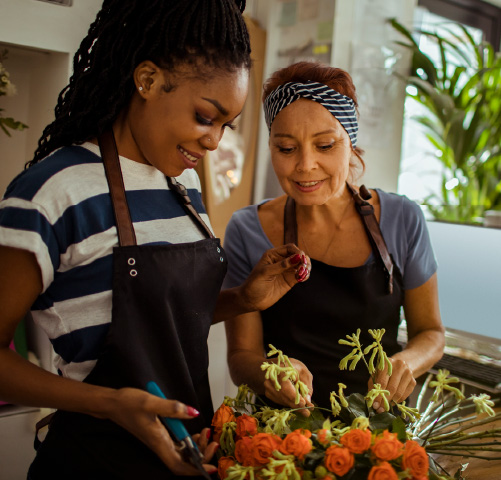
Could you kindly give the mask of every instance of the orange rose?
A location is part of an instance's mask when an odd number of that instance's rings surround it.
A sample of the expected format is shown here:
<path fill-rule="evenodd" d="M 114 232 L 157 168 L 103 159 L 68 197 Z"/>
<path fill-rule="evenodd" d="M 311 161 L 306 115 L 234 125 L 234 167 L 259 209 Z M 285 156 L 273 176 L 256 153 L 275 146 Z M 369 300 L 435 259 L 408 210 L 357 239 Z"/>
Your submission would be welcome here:
<path fill-rule="evenodd" d="M 235 445 L 235 450 L 234 454 L 239 463 L 245 466 L 256 466 L 253 456 L 253 443 L 251 437 L 243 437 L 237 441 Z"/>
<path fill-rule="evenodd" d="M 219 408 L 215 413 L 212 420 L 211 424 L 216 432 L 221 432 L 224 424 L 228 422 L 235 422 L 235 418 L 233 410 L 229 406 L 222 404 Z"/>
<path fill-rule="evenodd" d="M 242 414 L 242 415 L 236 418 L 237 427 L 236 428 L 236 434 L 238 437 L 242 437 L 251 435 L 252 436 L 257 434 L 257 427 L 258 423 L 256 418 L 253 417 L 246 414 Z"/>
<path fill-rule="evenodd" d="M 402 462 L 403 469 L 409 469 L 413 477 L 426 477 L 429 470 L 429 461 L 428 456 L 424 448 L 419 445 L 416 441 L 408 440 L 405 444 Z"/>
<path fill-rule="evenodd" d="M 312 447 L 312 443 L 309 437 L 311 437 L 311 433 L 307 430 L 298 429 L 288 434 L 284 439 L 280 447 L 280 452 L 289 455 L 293 455 L 297 457 L 301 460 L 303 460 L 304 456 L 311 451 Z"/>
<path fill-rule="evenodd" d="M 326 449 L 324 464 L 325 462 L 325 467 L 336 475 L 343 476 L 353 467 L 355 459 L 353 454 L 346 448 L 334 445 Z"/>
<path fill-rule="evenodd" d="M 218 462 L 218 474 L 220 479 L 222 480 L 226 478 L 226 473 L 228 468 L 236 464 L 236 461 L 234 457 L 221 457 Z"/>
<path fill-rule="evenodd" d="M 252 444 L 253 456 L 255 464 L 263 465 L 267 463 L 275 450 L 279 450 L 281 445 L 282 441 L 278 436 L 266 433 L 259 433 L 252 438 Z"/>
<path fill-rule="evenodd" d="M 403 445 L 397 438 L 397 434 L 385 430 L 382 435 L 377 437 L 371 450 L 375 457 L 383 461 L 390 461 L 395 459 L 399 457 L 402 453 Z"/>
<path fill-rule="evenodd" d="M 352 429 L 343 435 L 340 439 L 341 444 L 345 446 L 350 452 L 358 454 L 362 453 L 369 449 L 371 442 L 372 436 L 370 430 Z"/>
<path fill-rule="evenodd" d="M 398 480 L 399 477 L 393 468 L 388 462 L 385 461 L 380 464 L 372 467 L 370 471 L 368 476 L 368 480 Z"/>

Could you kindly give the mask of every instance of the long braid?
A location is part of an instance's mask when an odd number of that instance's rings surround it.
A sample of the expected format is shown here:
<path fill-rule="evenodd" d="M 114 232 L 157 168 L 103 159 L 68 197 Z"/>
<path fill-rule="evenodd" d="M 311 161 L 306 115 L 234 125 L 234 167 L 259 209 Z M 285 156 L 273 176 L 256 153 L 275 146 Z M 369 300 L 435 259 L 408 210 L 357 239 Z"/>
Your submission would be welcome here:
<path fill-rule="evenodd" d="M 112 125 L 121 111 L 127 106 L 134 91 L 133 73 L 137 65 L 146 60 L 151 60 L 163 68 L 175 70 L 176 66 L 187 63 L 231 70 L 242 67 L 250 68 L 250 43 L 246 25 L 241 13 L 245 7 L 245 0 L 150 0 L 146 2 L 139 0 L 104 0 L 103 6 L 82 42 L 73 59 L 73 73 L 68 84 L 60 93 L 55 111 L 55 120 L 44 129 L 33 159 L 26 165 L 30 167 L 60 147 L 82 143 L 96 137 Z"/>

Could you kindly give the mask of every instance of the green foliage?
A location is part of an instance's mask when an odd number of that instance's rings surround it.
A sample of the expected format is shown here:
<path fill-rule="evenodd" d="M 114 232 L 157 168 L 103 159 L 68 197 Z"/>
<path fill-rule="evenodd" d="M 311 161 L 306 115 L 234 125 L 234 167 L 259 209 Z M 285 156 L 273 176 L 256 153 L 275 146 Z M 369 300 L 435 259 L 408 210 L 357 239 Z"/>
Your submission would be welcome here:
<path fill-rule="evenodd" d="M 443 27 L 449 34 L 446 38 L 430 31 L 420 30 L 416 32 L 435 42 L 438 48 L 440 60 L 436 63 L 420 50 L 411 32 L 395 20 L 391 19 L 392 26 L 403 35 L 404 40 L 397 43 L 410 51 L 412 55 L 410 75 L 403 80 L 417 88 L 417 94 L 407 93 L 406 95 L 426 109 L 426 115 L 415 118 L 425 129 L 428 142 L 436 152 L 444 168 L 442 180 L 441 196 L 430 195 L 425 201 L 434 217 L 441 220 L 475 224 L 487 209 L 501 209 L 501 55 L 487 42 L 476 43 L 466 28 L 459 23 L 460 35 L 456 29 Z M 458 184 L 452 188 L 445 185 L 452 179 L 457 179 Z"/>

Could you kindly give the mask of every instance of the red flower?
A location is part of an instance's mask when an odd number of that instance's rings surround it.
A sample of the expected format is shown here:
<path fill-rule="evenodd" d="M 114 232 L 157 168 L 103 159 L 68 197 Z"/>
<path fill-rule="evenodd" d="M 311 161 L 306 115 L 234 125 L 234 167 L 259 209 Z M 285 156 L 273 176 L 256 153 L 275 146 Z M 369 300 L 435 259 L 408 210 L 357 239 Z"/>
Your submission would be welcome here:
<path fill-rule="evenodd" d="M 282 443 L 280 448 L 280 452 L 289 455 L 293 455 L 301 460 L 303 459 L 305 455 L 311 451 L 312 447 L 312 443 L 309 437 L 311 437 L 311 432 L 308 430 L 297 429 L 286 436 Z"/>
<path fill-rule="evenodd" d="M 228 422 L 235 422 L 235 417 L 233 411 L 229 406 L 222 404 L 219 408 L 215 413 L 213 417 L 212 424 L 211 424 L 216 432 L 221 432 L 224 424 Z"/>
<path fill-rule="evenodd" d="M 279 450 L 282 442 L 281 438 L 276 435 L 265 433 L 259 433 L 252 438 L 252 447 L 254 462 L 256 464 L 263 465 L 267 463 L 275 450 Z"/>
<path fill-rule="evenodd" d="M 252 436 L 257 434 L 257 428 L 258 424 L 257 419 L 253 417 L 246 414 L 242 414 L 242 415 L 236 418 L 237 427 L 236 428 L 236 434 L 239 438 L 246 436 Z"/>
<path fill-rule="evenodd" d="M 218 474 L 220 479 L 222 480 L 226 478 L 226 473 L 227 469 L 236 464 L 236 461 L 234 457 L 221 457 L 218 462 Z"/>
<path fill-rule="evenodd" d="M 403 448 L 403 444 L 397 439 L 397 434 L 385 430 L 382 435 L 377 437 L 371 449 L 372 452 L 377 459 L 384 461 L 390 461 L 395 459 L 399 457 L 402 453 Z"/>
<path fill-rule="evenodd" d="M 385 461 L 378 465 L 372 467 L 370 471 L 368 476 L 368 480 L 398 480 L 398 476 L 391 464 Z"/>
<path fill-rule="evenodd" d="M 416 442 L 412 440 L 408 440 L 405 445 L 402 461 L 403 470 L 409 469 L 412 475 L 417 478 L 424 477 L 428 474 L 429 468 L 429 461 L 428 456 L 424 448 L 422 447 Z"/>
<path fill-rule="evenodd" d="M 353 453 L 358 454 L 362 453 L 369 449 L 371 442 L 372 437 L 370 430 L 352 429 L 346 433 L 340 438 L 340 442 Z"/>
<path fill-rule="evenodd" d="M 239 463 L 244 466 L 257 466 L 253 456 L 253 442 L 251 437 L 245 436 L 238 440 L 235 445 L 235 450 L 234 454 Z"/>
<path fill-rule="evenodd" d="M 346 448 L 334 445 L 326 449 L 324 462 L 327 469 L 332 472 L 336 475 L 343 476 L 353 467 L 355 459 L 353 454 Z"/>

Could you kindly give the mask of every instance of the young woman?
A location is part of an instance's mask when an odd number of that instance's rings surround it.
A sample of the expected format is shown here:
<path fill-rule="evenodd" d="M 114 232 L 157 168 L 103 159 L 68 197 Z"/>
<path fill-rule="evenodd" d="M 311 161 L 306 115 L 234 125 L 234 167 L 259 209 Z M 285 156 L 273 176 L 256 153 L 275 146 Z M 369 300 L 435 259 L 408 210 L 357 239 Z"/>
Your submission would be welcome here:
<path fill-rule="evenodd" d="M 74 73 L 58 100 L 55 119 L 44 132 L 29 168 L 12 181 L 0 205 L 0 304 L 0 398 L 14 403 L 57 408 L 46 436 L 29 471 L 29 479 L 167 478 L 198 474 L 195 468 L 184 461 L 158 417 L 182 418 L 204 453 L 205 469 L 214 473 L 215 468 L 207 464 L 218 445 L 208 440 L 212 408 L 207 372 L 208 361 L 207 338 L 211 323 L 240 313 L 268 307 L 300 280 L 306 280 L 310 266 L 301 251 L 292 245 L 268 251 L 243 286 L 219 294 L 228 261 L 218 239 L 214 238 L 201 200 L 199 180 L 193 169 L 207 152 L 216 148 L 226 128 L 232 128 L 247 95 L 250 60 L 249 38 L 242 15 L 245 2 L 233 0 L 106 0 L 74 58 Z M 30 308 L 35 322 L 46 332 L 54 348 L 58 377 L 29 363 L 8 348 L 17 324 Z M 144 389 L 149 381 L 156 382 L 169 401 L 147 393 Z"/>
<path fill-rule="evenodd" d="M 444 333 L 438 305 L 436 264 L 423 215 L 417 205 L 404 197 L 382 191 L 355 187 L 351 184 L 363 170 L 362 152 L 356 145 L 358 131 L 355 88 L 349 75 L 343 70 L 309 62 L 301 62 L 275 72 L 265 84 L 263 97 L 266 121 L 270 130 L 269 143 L 273 167 L 285 195 L 235 212 L 227 228 L 225 246 L 229 260 L 229 271 L 224 283 L 226 287 L 239 286 L 264 250 L 293 241 L 312 258 L 312 273 L 308 282 L 293 289 L 268 310 L 244 315 L 226 323 L 229 366 L 235 384 L 244 383 L 278 403 L 294 407 L 294 393 L 291 385 L 286 385 L 278 393 L 260 370 L 268 344 L 272 344 L 294 359 L 305 382 L 313 389 L 313 402 L 329 409 L 330 392 L 337 389 L 338 381 L 347 385 L 346 393 L 367 393 L 369 375 L 361 364 L 355 371 L 339 371 L 339 361 L 352 351 L 337 341 L 361 329 L 361 345 L 368 346 L 374 342 L 367 329 L 386 329 L 383 344 L 393 366 L 393 374 L 389 379 L 386 370 L 377 375 L 376 381 L 390 391 L 389 400 L 400 402 L 409 396 L 416 383 L 415 378 L 427 371 L 443 355 Z M 403 351 L 397 340 L 401 306 L 407 322 L 408 342 Z M 300 407 L 309 404 L 310 398 L 301 399 Z M 381 406 L 375 402 L 375 409 L 381 411 Z"/>

